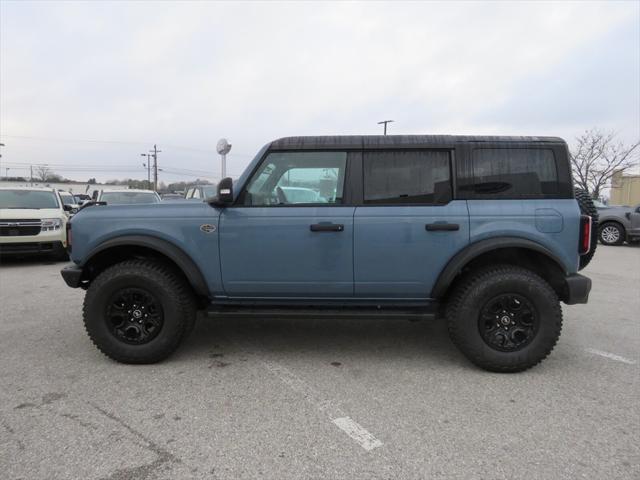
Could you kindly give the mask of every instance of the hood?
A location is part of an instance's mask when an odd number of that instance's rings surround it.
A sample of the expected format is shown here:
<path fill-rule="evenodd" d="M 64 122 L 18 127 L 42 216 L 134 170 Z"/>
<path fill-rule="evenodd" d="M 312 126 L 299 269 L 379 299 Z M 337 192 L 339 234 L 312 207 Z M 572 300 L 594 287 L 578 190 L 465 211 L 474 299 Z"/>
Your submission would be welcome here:
<path fill-rule="evenodd" d="M 55 218 L 67 218 L 64 212 L 57 208 L 49 209 L 4 209 L 0 209 L 0 219 L 6 220 L 17 219 L 30 219 Z"/>
<path fill-rule="evenodd" d="M 115 221 L 129 219 L 138 218 L 145 219 L 150 217 L 161 218 L 172 218 L 199 217 L 207 213 L 213 215 L 216 209 L 203 201 L 196 202 L 178 201 L 173 202 L 163 202 L 155 204 L 123 205 L 96 205 L 83 207 L 79 211 L 73 218 L 74 223 L 86 219 L 91 219 Z"/>

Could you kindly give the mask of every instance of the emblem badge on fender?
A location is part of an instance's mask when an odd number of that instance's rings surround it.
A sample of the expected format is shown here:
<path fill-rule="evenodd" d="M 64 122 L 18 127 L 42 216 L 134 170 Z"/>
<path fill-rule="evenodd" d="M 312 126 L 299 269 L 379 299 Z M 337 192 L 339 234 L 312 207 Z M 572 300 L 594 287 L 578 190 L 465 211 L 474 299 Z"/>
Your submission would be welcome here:
<path fill-rule="evenodd" d="M 204 224 L 200 226 L 200 230 L 206 233 L 211 233 L 216 231 L 216 225 Z"/>

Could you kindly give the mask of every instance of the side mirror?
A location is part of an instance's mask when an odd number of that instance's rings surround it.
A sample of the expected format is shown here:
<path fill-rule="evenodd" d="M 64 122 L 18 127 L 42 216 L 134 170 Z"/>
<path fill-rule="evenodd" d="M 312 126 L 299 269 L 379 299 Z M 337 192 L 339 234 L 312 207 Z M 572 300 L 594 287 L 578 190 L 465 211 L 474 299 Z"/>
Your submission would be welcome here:
<path fill-rule="evenodd" d="M 213 203 L 217 206 L 224 207 L 232 204 L 234 199 L 233 196 L 233 181 L 231 177 L 226 177 L 219 182 L 217 189 L 217 195 Z"/>
<path fill-rule="evenodd" d="M 71 205 L 65 204 L 63 206 L 63 210 L 67 212 L 71 212 L 73 211 L 73 207 Z"/>

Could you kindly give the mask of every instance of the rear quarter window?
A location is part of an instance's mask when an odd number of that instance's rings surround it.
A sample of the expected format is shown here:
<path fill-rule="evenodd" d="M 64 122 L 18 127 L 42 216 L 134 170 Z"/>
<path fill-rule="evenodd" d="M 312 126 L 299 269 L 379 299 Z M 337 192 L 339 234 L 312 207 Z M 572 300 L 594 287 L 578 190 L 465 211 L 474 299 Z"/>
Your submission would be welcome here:
<path fill-rule="evenodd" d="M 542 148 L 477 148 L 472 151 L 472 162 L 473 182 L 465 188 L 471 190 L 475 198 L 544 198 L 558 194 L 560 190 L 559 186 L 556 160 L 553 150 Z"/>

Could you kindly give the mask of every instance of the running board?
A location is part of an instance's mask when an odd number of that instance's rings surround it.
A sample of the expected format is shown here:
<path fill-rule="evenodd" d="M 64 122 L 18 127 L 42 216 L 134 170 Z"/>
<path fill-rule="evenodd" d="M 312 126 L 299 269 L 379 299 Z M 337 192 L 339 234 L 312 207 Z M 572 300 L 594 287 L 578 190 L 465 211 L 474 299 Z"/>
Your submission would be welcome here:
<path fill-rule="evenodd" d="M 323 319 L 352 319 L 356 318 L 361 319 L 400 319 L 415 320 L 436 319 L 436 309 L 430 308 L 411 309 L 407 308 L 357 308 L 351 307 L 339 308 L 295 307 L 251 307 L 221 306 L 209 306 L 206 312 L 209 317 L 264 318 L 300 318 Z"/>

